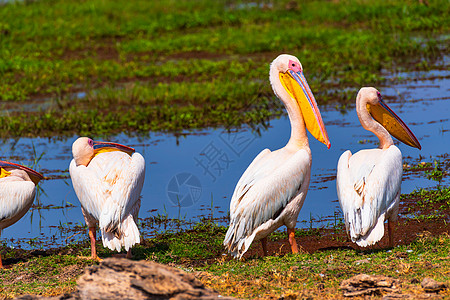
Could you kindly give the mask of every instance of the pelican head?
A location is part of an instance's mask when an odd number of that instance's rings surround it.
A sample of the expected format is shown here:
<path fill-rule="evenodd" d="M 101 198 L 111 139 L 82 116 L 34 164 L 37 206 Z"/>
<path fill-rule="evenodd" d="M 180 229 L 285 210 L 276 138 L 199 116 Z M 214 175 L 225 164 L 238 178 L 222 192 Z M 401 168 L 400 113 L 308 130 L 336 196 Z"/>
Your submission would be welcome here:
<path fill-rule="evenodd" d="M 131 156 L 135 151 L 135 149 L 127 146 L 116 143 L 95 141 L 87 137 L 80 137 L 73 143 L 72 147 L 72 151 L 75 162 L 77 166 L 82 165 L 87 166 L 91 160 L 94 156 L 100 153 L 116 151 L 121 151 L 126 153 Z"/>
<path fill-rule="evenodd" d="M 87 137 L 80 137 L 73 143 L 72 148 L 72 152 L 74 159 L 75 162 L 77 166 L 82 165 L 87 166 L 94 155 L 94 144 L 93 140 Z"/>
<path fill-rule="evenodd" d="M 291 114 L 290 110 L 295 110 L 300 112 L 307 129 L 315 138 L 330 148 L 330 143 L 323 121 L 314 96 L 303 74 L 303 68 L 301 63 L 295 56 L 284 54 L 277 57 L 272 63 L 270 69 L 270 81 L 275 94 L 279 99 L 283 101 L 289 114 Z"/>
<path fill-rule="evenodd" d="M 44 177 L 42 174 L 22 165 L 21 165 L 14 163 L 4 161 L 0 161 L 0 178 L 4 177 L 8 177 L 9 175 L 13 175 L 17 177 L 21 178 L 25 181 L 32 181 L 36 186 Z"/>
<path fill-rule="evenodd" d="M 362 87 L 358 93 L 357 98 L 357 113 L 361 123 L 364 128 L 375 133 L 380 139 L 382 149 L 384 142 L 382 136 L 381 129 L 375 124 L 371 123 L 370 119 L 372 118 L 393 136 L 405 144 L 416 148 L 421 149 L 421 146 L 417 139 L 407 126 L 389 107 L 382 99 L 380 92 L 376 89 L 372 87 Z"/>

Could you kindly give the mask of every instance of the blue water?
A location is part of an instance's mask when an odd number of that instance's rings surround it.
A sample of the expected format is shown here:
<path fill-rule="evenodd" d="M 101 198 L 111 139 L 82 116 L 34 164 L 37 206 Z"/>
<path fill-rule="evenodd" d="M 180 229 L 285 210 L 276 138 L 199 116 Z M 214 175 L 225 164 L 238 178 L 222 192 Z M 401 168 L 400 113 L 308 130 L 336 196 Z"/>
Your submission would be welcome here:
<path fill-rule="evenodd" d="M 284 146 L 290 135 L 290 125 L 287 116 L 271 121 L 268 129 L 261 128 L 260 135 L 245 127 L 233 132 L 228 132 L 221 129 L 213 129 L 191 132 L 181 137 L 171 135 L 150 133 L 148 137 L 129 137 L 123 134 L 115 136 L 109 140 L 133 147 L 145 157 L 147 170 L 140 213 L 141 219 L 159 214 L 175 218 L 195 219 L 198 215 L 211 213 L 211 206 L 215 217 L 226 215 L 234 188 L 241 175 L 256 155 L 265 148 L 275 150 Z M 5 140 L 0 147 L 0 159 L 23 163 L 30 166 L 32 157 L 43 155 L 36 168 L 50 178 L 41 182 L 38 200 L 42 205 L 73 206 L 60 209 L 32 209 L 20 221 L 3 231 L 2 238 L 8 245 L 27 247 L 23 242 L 33 240 L 45 241 L 44 245 L 63 245 L 68 241 L 87 238 L 85 234 L 70 231 L 76 225 L 84 225 L 84 220 L 67 171 L 71 158 L 71 145 L 76 137 L 64 140 L 37 138 L 23 138 L 16 140 Z M 435 71 L 431 73 L 405 73 L 404 77 L 421 79 L 379 88 L 387 103 L 408 125 L 423 146 L 421 150 L 398 144 L 406 161 L 431 161 L 433 157 L 447 153 L 450 148 L 450 80 L 448 71 Z M 354 152 L 362 149 L 376 147 L 378 142 L 375 136 L 360 126 L 353 104 L 349 106 L 342 112 L 335 104 L 319 107 L 331 141 L 331 150 L 310 136 L 310 145 L 313 158 L 312 177 L 308 194 L 299 216 L 299 226 L 307 226 L 312 218 L 316 220 L 339 213 L 334 179 L 338 158 L 347 148 Z M 403 183 L 402 192 L 407 193 L 417 188 L 435 186 L 435 182 L 419 176 L 409 176 Z"/>

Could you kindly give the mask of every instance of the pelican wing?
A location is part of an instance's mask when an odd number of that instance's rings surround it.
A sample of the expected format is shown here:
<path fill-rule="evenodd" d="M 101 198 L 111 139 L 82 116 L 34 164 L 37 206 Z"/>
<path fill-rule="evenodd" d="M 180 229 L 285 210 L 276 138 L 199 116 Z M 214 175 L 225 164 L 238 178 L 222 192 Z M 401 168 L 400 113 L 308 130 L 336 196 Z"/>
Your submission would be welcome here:
<path fill-rule="evenodd" d="M 271 153 L 270 149 L 265 149 L 259 153 L 248 167 L 241 177 L 236 186 L 230 203 L 230 215 L 233 215 L 243 195 L 245 195 L 251 185 L 247 184 L 253 181 L 254 182 L 258 176 L 258 171 L 263 171 L 262 167 L 258 165 L 258 162 L 264 157 Z"/>
<path fill-rule="evenodd" d="M 100 228 L 104 228 L 107 231 L 114 230 L 126 217 L 130 213 L 132 209 L 139 200 L 144 181 L 145 169 L 145 162 L 143 157 L 138 153 L 134 153 L 131 157 L 123 152 L 115 151 L 117 152 L 104 153 L 95 157 L 91 162 L 102 176 L 106 191 L 109 195 L 107 205 L 104 205 L 102 211 L 99 221 Z"/>
<path fill-rule="evenodd" d="M 102 183 L 100 179 L 94 170 L 83 165 L 77 166 L 74 160 L 72 160 L 69 167 L 69 171 L 72 182 L 73 187 L 78 198 L 80 202 L 86 213 L 93 217 L 95 220 L 99 220 L 103 205 L 105 200 L 105 196 L 103 190 Z"/>
<path fill-rule="evenodd" d="M 362 246 L 372 245 L 382 238 L 384 234 L 384 226 L 385 214 L 395 206 L 400 190 L 402 174 L 402 158 L 400 150 L 396 146 L 392 146 L 385 150 L 377 149 L 363 150 L 358 152 L 352 156 L 350 150 L 343 153 L 339 159 L 337 173 L 337 191 L 340 204 L 343 211 L 346 227 L 353 241 Z"/>
<path fill-rule="evenodd" d="M 20 181 L 22 180 L 14 181 L 5 178 L 1 178 L 0 183 L 0 230 L 13 224 L 21 218 L 28 211 L 32 204 L 35 196 L 35 186 L 33 182 L 29 181 Z"/>
<path fill-rule="evenodd" d="M 254 236 L 255 230 L 266 222 L 273 221 L 278 217 L 289 202 L 292 199 L 298 194 L 307 173 L 310 167 L 310 158 L 309 153 L 305 150 L 300 150 L 287 159 L 279 159 L 275 152 L 271 153 L 265 150 L 255 160 L 249 167 L 243 175 L 235 189 L 231 202 L 230 221 L 230 226 L 224 240 L 224 245 L 235 255 L 241 256 L 248 248 L 252 241 L 253 237 L 246 241 L 246 237 Z M 245 241 L 245 246 L 243 250 L 241 249 Z"/>
<path fill-rule="evenodd" d="M 131 157 L 126 153 L 119 151 L 103 153 L 95 156 L 87 167 L 80 166 L 76 167 L 74 162 L 71 163 L 70 172 L 74 188 L 81 203 L 86 211 L 97 219 L 101 228 L 107 231 L 115 230 L 122 220 L 124 220 L 139 200 L 144 181 L 145 169 L 145 162 L 143 157 L 138 153 L 134 153 Z"/>

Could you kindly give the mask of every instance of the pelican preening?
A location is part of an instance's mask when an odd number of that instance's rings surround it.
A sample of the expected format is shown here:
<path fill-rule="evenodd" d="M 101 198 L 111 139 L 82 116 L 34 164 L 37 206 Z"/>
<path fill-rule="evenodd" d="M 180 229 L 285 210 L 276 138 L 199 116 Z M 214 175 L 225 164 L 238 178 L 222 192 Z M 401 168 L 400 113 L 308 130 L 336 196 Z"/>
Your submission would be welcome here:
<path fill-rule="evenodd" d="M 267 236 L 282 225 L 287 227 L 288 239 L 293 253 L 298 252 L 295 236 L 295 227 L 298 215 L 306 198 L 311 175 L 311 155 L 306 129 L 318 140 L 330 148 L 330 142 L 317 104 L 305 78 L 300 60 L 293 56 L 284 54 L 277 57 L 271 64 L 269 77 L 274 93 L 284 103 L 291 125 L 291 137 L 284 148 L 271 152 L 268 148 L 259 153 L 241 177 L 236 186 L 230 204 L 230 224 L 223 243 L 227 250 L 235 257 L 241 258 L 254 240 L 261 240 L 264 254 L 267 255 Z M 349 149 L 341 155 L 337 168 L 337 193 L 344 216 L 347 231 L 354 242 L 363 247 L 373 245 L 384 236 L 384 221 L 388 219 L 389 245 L 393 245 L 393 226 L 397 218 L 402 177 L 402 156 L 400 150 L 395 146 L 389 133 L 407 145 L 421 149 L 419 142 L 405 124 L 383 101 L 379 92 L 373 88 L 362 88 L 357 95 L 356 104 L 357 115 L 363 127 L 376 135 L 380 141 L 379 149 L 362 150 L 352 155 Z M 70 164 L 69 170 L 75 192 L 81 204 L 82 212 L 89 229 L 92 258 L 98 259 L 95 245 L 97 224 L 100 229 L 104 246 L 120 252 L 123 246 L 127 252 L 127 257 L 131 257 L 131 247 L 140 241 L 140 234 L 136 222 L 141 202 L 140 197 L 145 175 L 145 162 L 143 157 L 132 148 L 120 144 L 94 141 L 86 137 L 80 137 L 72 145 L 73 159 Z M 42 175 L 26 167 L 0 160 L 0 231 L 18 221 L 32 205 L 37 183 L 43 179 Z"/>
<path fill-rule="evenodd" d="M 380 142 L 379 148 L 362 150 L 352 155 L 349 149 L 341 155 L 337 168 L 337 193 L 344 216 L 346 228 L 353 242 L 363 247 L 372 245 L 379 241 L 384 235 L 384 220 L 388 220 L 389 245 L 393 247 L 393 230 L 397 219 L 400 195 L 400 190 L 402 178 L 402 155 L 399 149 L 395 146 L 389 133 L 407 145 L 421 149 L 420 144 L 414 135 L 405 124 L 383 101 L 381 95 L 375 88 L 365 87 L 360 90 L 356 99 L 356 111 L 363 128 L 374 133 L 378 138 Z"/>
<path fill-rule="evenodd" d="M 242 176 L 236 186 L 230 204 L 230 225 L 225 237 L 223 244 L 233 256 L 240 258 L 247 251 L 253 240 L 261 239 L 264 253 L 267 256 L 266 236 L 281 226 L 286 225 L 292 252 L 298 252 L 295 236 L 295 227 L 298 215 L 305 199 L 308 189 L 311 172 L 311 154 L 306 131 L 306 127 L 313 136 L 329 148 L 330 144 L 317 104 L 303 74 L 303 69 L 301 63 L 296 57 L 284 54 L 277 57 L 271 64 L 269 79 L 274 92 L 279 99 L 283 102 L 288 113 L 291 125 L 291 136 L 287 144 L 284 148 L 272 152 L 268 149 L 263 150 L 252 162 Z"/>
<path fill-rule="evenodd" d="M 0 234 L 3 229 L 15 223 L 24 216 L 31 206 L 34 200 L 36 191 L 36 186 L 39 181 L 43 179 L 43 175 L 27 167 L 10 162 L 0 161 Z M 1 257 L 0 255 L 0 268 L 3 268 Z"/>
<path fill-rule="evenodd" d="M 131 247 L 135 244 L 140 242 L 140 234 L 136 224 L 138 212 L 140 207 L 140 194 L 143 186 L 145 173 L 145 162 L 143 157 L 132 148 L 114 143 L 96 142 L 86 137 L 80 137 L 74 142 L 72 147 L 73 159 L 70 164 L 69 170 L 74 189 L 82 207 L 82 212 L 89 229 L 89 235 L 91 243 L 91 257 L 97 259 L 95 244 L 97 223 L 101 231 L 103 245 L 112 250 L 120 251 L 123 246 L 127 252 L 127 257 L 131 257 Z"/>

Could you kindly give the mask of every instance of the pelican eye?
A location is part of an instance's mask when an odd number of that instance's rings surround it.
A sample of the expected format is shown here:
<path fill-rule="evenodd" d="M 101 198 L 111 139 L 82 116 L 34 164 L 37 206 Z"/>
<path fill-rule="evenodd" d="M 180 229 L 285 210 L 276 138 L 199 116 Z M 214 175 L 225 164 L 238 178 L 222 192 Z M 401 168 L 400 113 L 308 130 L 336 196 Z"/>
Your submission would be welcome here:
<path fill-rule="evenodd" d="M 379 100 L 382 100 L 382 96 L 380 92 L 377 91 L 377 96 Z"/>

